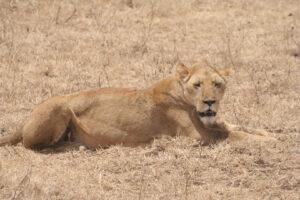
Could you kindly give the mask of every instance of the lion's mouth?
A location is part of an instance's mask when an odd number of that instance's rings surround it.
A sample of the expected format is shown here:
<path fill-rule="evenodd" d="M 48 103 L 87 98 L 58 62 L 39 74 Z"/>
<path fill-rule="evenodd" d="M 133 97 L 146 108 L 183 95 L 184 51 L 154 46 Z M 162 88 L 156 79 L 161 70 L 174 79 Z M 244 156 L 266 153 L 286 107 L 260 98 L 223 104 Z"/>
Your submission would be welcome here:
<path fill-rule="evenodd" d="M 217 113 L 209 109 L 210 110 L 208 110 L 204 112 L 198 112 L 198 115 L 201 117 L 212 117 L 216 116 Z"/>

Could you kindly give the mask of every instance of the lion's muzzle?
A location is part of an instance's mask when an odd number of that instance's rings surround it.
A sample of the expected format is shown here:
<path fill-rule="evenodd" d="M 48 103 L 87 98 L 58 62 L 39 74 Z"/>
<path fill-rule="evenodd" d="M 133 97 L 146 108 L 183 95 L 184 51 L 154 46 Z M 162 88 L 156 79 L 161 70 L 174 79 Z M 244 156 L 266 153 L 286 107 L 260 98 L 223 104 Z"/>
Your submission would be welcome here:
<path fill-rule="evenodd" d="M 212 117 L 216 116 L 217 113 L 209 109 L 210 110 L 208 110 L 204 112 L 198 112 L 199 117 Z"/>
<path fill-rule="evenodd" d="M 202 122 L 204 125 L 209 126 L 213 125 L 214 124 L 216 120 L 216 114 L 218 113 L 210 109 L 209 109 L 203 112 L 197 112 L 199 118 Z"/>

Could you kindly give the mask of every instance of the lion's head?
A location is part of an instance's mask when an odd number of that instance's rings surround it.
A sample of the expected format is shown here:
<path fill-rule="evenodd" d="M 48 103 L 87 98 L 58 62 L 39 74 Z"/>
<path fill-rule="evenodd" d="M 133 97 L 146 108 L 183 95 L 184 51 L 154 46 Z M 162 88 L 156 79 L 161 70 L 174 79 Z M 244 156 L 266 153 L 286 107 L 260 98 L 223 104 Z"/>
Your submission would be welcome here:
<path fill-rule="evenodd" d="M 223 97 L 226 87 L 226 82 L 225 77 L 229 76 L 233 72 L 233 68 L 225 68 L 218 70 L 211 67 L 197 67 L 189 68 L 182 64 L 179 64 L 177 68 L 177 76 L 182 87 L 184 97 L 188 103 L 192 105 L 195 109 L 199 118 L 205 126 L 209 126 L 215 123 L 219 107 L 220 102 Z"/>

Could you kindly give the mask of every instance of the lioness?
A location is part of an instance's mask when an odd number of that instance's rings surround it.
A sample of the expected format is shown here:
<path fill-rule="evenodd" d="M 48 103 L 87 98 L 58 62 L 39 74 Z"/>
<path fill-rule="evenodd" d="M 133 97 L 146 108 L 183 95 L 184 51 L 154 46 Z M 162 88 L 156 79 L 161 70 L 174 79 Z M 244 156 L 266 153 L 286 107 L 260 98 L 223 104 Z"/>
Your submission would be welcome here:
<path fill-rule="evenodd" d="M 222 123 L 216 123 L 216 116 L 218 112 L 220 102 L 224 94 L 226 87 L 226 82 L 225 77 L 230 75 L 231 69 L 227 68 L 216 70 L 212 68 L 198 67 L 189 68 L 182 64 L 178 64 L 176 74 L 160 81 L 149 88 L 141 90 L 131 89 L 126 89 L 106 88 L 81 92 L 69 95 L 50 98 L 36 107 L 33 111 L 30 118 L 25 122 L 23 127 L 14 134 L 3 136 L 0 140 L 0 146 L 7 144 L 15 144 L 21 141 L 26 148 L 42 147 L 56 144 L 68 134 L 72 141 L 76 141 L 89 148 L 105 147 L 116 144 L 133 145 L 147 142 L 156 137 L 163 135 L 168 135 L 172 136 L 180 134 L 188 136 L 206 143 L 214 142 L 220 139 L 227 138 L 233 140 L 245 138 L 253 138 L 262 139 L 267 137 L 247 133 L 242 131 L 232 129 Z"/>

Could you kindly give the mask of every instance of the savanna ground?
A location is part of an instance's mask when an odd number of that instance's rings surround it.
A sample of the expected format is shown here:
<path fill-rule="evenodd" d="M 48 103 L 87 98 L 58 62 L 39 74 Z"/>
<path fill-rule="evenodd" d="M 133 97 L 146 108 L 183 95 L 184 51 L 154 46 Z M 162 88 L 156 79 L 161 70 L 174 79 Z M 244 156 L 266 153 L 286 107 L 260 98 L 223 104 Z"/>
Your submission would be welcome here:
<path fill-rule="evenodd" d="M 91 88 L 121 86 L 146 87 L 173 72 L 176 64 L 180 61 L 186 64 L 203 63 L 204 59 L 212 65 L 222 67 L 231 65 L 235 67 L 236 73 L 229 81 L 228 90 L 224 99 L 220 117 L 231 123 L 247 126 L 268 129 L 277 138 L 278 142 L 259 143 L 249 142 L 229 143 L 225 141 L 213 146 L 199 146 L 189 139 L 183 137 L 158 139 L 144 147 L 131 148 L 119 146 L 92 151 L 70 146 L 36 152 L 26 149 L 21 146 L 0 148 L 0 199 L 273 199 L 299 199 L 300 177 L 299 141 L 300 95 L 300 4 L 299 0 L 257 0 L 253 1 L 241 0 L 176 0 L 151 0 L 95 0 L 91 1 L 77 0 L 72 1 L 0 0 L 0 129 L 2 135 L 9 134 L 29 115 L 30 111 L 35 105 L 52 96 Z"/>

